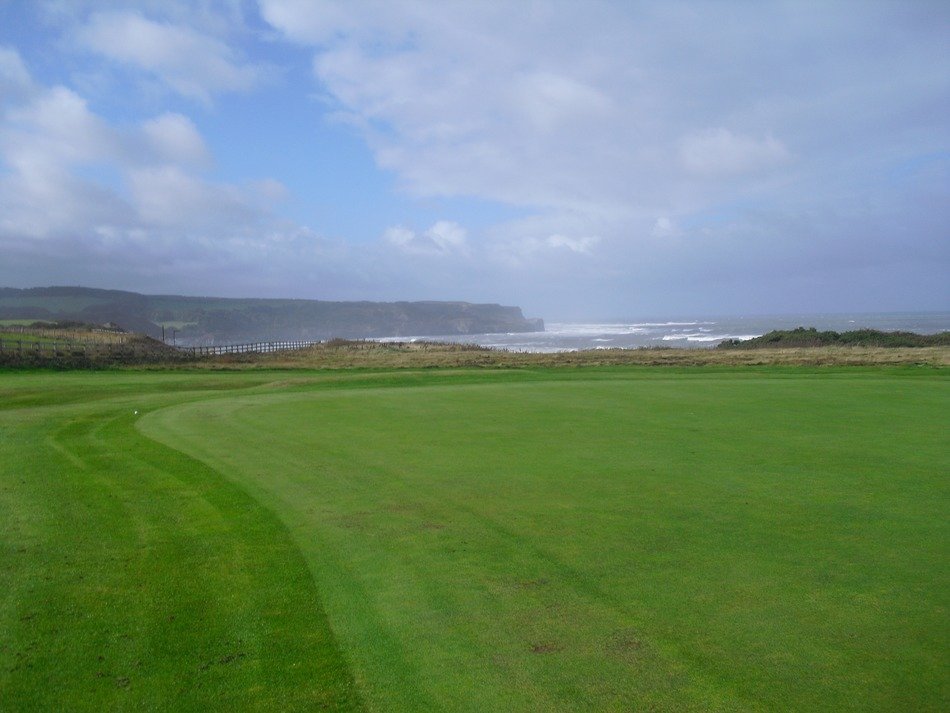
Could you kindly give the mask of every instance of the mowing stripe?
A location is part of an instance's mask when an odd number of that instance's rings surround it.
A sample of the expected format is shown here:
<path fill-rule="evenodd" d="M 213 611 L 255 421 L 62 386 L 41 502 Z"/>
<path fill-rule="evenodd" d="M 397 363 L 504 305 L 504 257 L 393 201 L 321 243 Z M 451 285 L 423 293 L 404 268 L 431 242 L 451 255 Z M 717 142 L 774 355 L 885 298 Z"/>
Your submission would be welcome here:
<path fill-rule="evenodd" d="M 306 563 L 278 520 L 239 489 L 196 460 L 142 437 L 135 429 L 133 416 L 125 404 L 102 402 L 91 405 L 0 412 L 0 591 L 0 711 L 58 710 L 357 710 L 363 708 L 347 666 L 331 631 Z"/>

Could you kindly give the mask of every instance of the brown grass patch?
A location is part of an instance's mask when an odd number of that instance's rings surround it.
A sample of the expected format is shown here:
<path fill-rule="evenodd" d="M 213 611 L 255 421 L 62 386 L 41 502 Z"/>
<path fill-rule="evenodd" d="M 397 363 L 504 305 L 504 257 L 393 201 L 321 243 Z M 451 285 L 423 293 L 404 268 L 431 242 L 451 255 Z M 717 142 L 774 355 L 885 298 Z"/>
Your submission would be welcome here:
<path fill-rule="evenodd" d="M 636 654 L 643 648 L 643 644 L 635 631 L 631 630 L 624 630 L 614 633 L 608 640 L 605 647 L 606 651 L 610 654 L 621 657 L 628 657 Z"/>

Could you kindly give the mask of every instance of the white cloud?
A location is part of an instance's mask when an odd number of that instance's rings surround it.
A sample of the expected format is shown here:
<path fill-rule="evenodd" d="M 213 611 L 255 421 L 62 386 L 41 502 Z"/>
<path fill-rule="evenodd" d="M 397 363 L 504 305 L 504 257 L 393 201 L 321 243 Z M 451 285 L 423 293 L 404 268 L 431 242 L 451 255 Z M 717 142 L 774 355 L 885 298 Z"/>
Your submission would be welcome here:
<path fill-rule="evenodd" d="M 570 77 L 542 71 L 536 71 L 516 77 L 511 87 L 512 95 L 510 101 L 527 119 L 529 126 L 541 132 L 550 132 L 571 122 L 582 122 L 608 115 L 612 108 L 612 102 L 602 91 Z"/>
<path fill-rule="evenodd" d="M 467 231 L 455 222 L 442 220 L 437 222 L 428 229 L 420 233 L 401 226 L 390 227 L 383 234 L 384 241 L 409 254 L 422 255 L 431 255 L 468 254 Z"/>
<path fill-rule="evenodd" d="M 657 219 L 652 230 L 652 236 L 660 238 L 671 236 L 677 234 L 678 230 L 674 222 L 668 216 L 662 216 Z"/>
<path fill-rule="evenodd" d="M 679 157 L 687 171 L 700 176 L 711 177 L 735 175 L 755 172 L 782 164 L 789 159 L 790 155 L 786 147 L 772 136 L 767 136 L 761 139 L 743 135 L 738 135 L 724 128 L 715 128 L 693 133 L 686 136 L 679 141 Z"/>
<path fill-rule="evenodd" d="M 605 256 L 609 256 L 614 248 L 611 241 L 605 239 L 603 235 L 590 232 L 612 223 L 614 221 L 593 221 L 583 212 L 561 211 L 557 212 L 544 212 L 511 221 L 494 227 L 484 239 L 484 256 L 492 265 L 508 270 L 549 275 L 567 269 L 574 271 L 585 270 L 596 264 L 601 264 Z"/>
<path fill-rule="evenodd" d="M 946 98 L 950 93 L 943 4 L 865 3 L 860 14 L 838 6 L 820 9 L 802 3 L 483 2 L 260 0 L 260 14 L 275 30 L 265 36 L 245 0 L 141 0 L 78 0 L 60 3 L 39 38 L 49 55 L 33 80 L 16 49 L 0 50 L 0 153 L 0 254 L 6 267 L 41 241 L 66 264 L 85 249 L 100 262 L 170 270 L 173 275 L 218 273 L 218 285 L 244 293 L 273 278 L 274 290 L 322 290 L 322 297 L 473 297 L 524 303 L 534 313 L 576 301 L 612 313 L 644 309 L 651 288 L 657 312 L 684 308 L 666 301 L 691 290 L 705 310 L 714 280 L 844 264 L 858 254 L 879 265 L 902 253 L 925 254 L 931 265 L 946 266 Z M 274 215 L 287 190 L 276 180 L 241 181 L 208 171 L 214 159 L 200 132 L 168 90 L 206 103 L 222 92 L 253 90 L 270 70 L 258 58 L 296 62 L 300 49 L 280 45 L 280 37 L 310 49 L 314 87 L 284 86 L 281 90 L 319 93 L 327 117 L 343 118 L 364 137 L 380 167 L 394 176 L 401 195 L 382 202 L 376 225 L 368 210 L 358 228 L 345 222 L 361 206 L 345 205 L 327 221 L 344 238 L 361 239 L 357 247 L 315 239 L 315 231 Z M 287 169 L 295 188 L 307 185 L 298 170 L 275 154 L 265 173 Z M 410 222 L 367 244 L 364 237 L 401 218 Z M 209 125 L 233 120 L 223 108 L 206 114 Z M 39 78 L 54 75 L 70 89 L 42 87 Z M 247 166 L 258 151 L 216 167 Z M 121 103 L 122 120 L 98 115 Z M 751 294 L 751 277 L 734 291 Z M 456 218 L 431 225 L 433 213 Z M 427 201 L 393 206 L 406 196 Z"/>
<path fill-rule="evenodd" d="M 425 237 L 432 241 L 437 246 L 444 251 L 457 250 L 465 250 L 467 233 L 459 224 L 449 221 L 439 221 L 424 233 Z"/>
<path fill-rule="evenodd" d="M 144 224 L 166 228 L 175 228 L 188 233 L 218 233 L 254 222 L 256 215 L 240 189 L 232 185 L 216 185 L 189 174 L 180 167 L 166 165 L 132 170 L 128 173 L 131 198 L 141 220 Z"/>
<path fill-rule="evenodd" d="M 842 136 L 838 127 L 869 110 L 900 111 L 893 84 L 866 72 L 870 63 L 891 75 L 913 78 L 913 93 L 925 97 L 919 68 L 933 63 L 927 52 L 895 39 L 889 61 L 870 59 L 852 49 L 878 35 L 892 13 L 877 5 L 857 19 L 849 12 L 829 12 L 816 24 L 811 9 L 779 5 L 653 3 L 634 10 L 624 3 L 551 4 L 334 2 L 261 0 L 262 16 L 290 40 L 312 46 L 315 79 L 339 112 L 363 132 L 380 166 L 395 173 L 402 187 L 415 197 L 473 196 L 537 211 L 585 213 L 589 225 L 578 232 L 635 240 L 642 234 L 628 230 L 627 213 L 678 216 L 708 209 L 727 195 L 736 201 L 753 194 L 782 201 L 787 185 L 805 172 L 834 170 L 828 162 L 840 160 L 850 171 L 875 134 L 890 139 L 881 122 L 860 136 Z M 824 139 L 832 129 L 841 140 L 816 157 L 814 137 Z M 762 30 L 781 27 L 763 45 Z M 821 47 L 821 51 L 804 53 L 802 47 Z"/>
<path fill-rule="evenodd" d="M 319 43 L 330 39 L 342 31 L 355 30 L 361 23 L 361 18 L 357 20 L 360 10 L 340 3 L 324 2 L 309 0 L 259 0 L 261 13 L 265 20 L 295 41 Z M 385 13 L 385 3 L 378 8 Z"/>
<path fill-rule="evenodd" d="M 111 190 L 78 175 L 81 171 L 96 168 L 118 159 L 122 155 L 120 135 L 90 111 L 84 99 L 71 90 L 59 86 L 36 91 L 27 102 L 11 109 L 0 124 L 0 158 L 10 171 L 0 179 L 0 238 L 8 248 L 23 237 L 44 240 L 67 236 L 73 239 L 89 226 L 102 222 L 126 220 L 130 213 L 129 206 Z"/>
<path fill-rule="evenodd" d="M 529 267 L 533 272 L 542 274 L 551 270 L 559 271 L 568 265 L 573 270 L 577 270 L 581 267 L 578 258 L 583 257 L 589 259 L 595 255 L 595 247 L 603 241 L 599 236 L 570 237 L 560 234 L 554 234 L 543 237 L 531 235 L 505 235 L 502 230 L 503 237 L 490 244 L 488 250 L 489 259 L 495 264 L 505 269 L 517 271 L 522 271 Z"/>
<path fill-rule="evenodd" d="M 577 238 L 573 238 L 558 234 L 555 234 L 548 237 L 546 241 L 547 245 L 554 248 L 564 248 L 575 253 L 584 254 L 589 254 L 593 248 L 601 241 L 600 237 L 596 236 L 585 236 Z"/>
<path fill-rule="evenodd" d="M 166 261 L 197 253 L 225 264 L 270 250 L 282 235 L 301 235 L 300 228 L 279 219 L 270 212 L 272 205 L 283 198 L 287 190 L 276 180 L 265 178 L 244 185 L 211 181 L 196 171 L 211 162 L 210 153 L 195 124 L 186 116 L 168 112 L 131 126 L 110 123 L 92 111 L 85 99 L 73 90 L 58 86 L 36 87 L 0 117 L 0 165 L 7 169 L 0 173 L 0 252 L 10 255 L 42 254 L 47 261 L 56 253 L 64 265 L 84 254 L 88 260 L 106 258 L 126 265 L 155 266 L 157 255 Z M 284 240 L 283 254 L 300 252 L 299 239 Z"/>
<path fill-rule="evenodd" d="M 65 245 L 64 256 L 72 254 L 81 241 L 85 240 L 87 231 L 94 226 L 112 225 L 116 223 L 126 223 L 133 217 L 129 205 L 113 192 L 92 182 L 82 180 L 65 170 L 47 170 L 41 173 L 26 174 L 19 172 L 0 177 L 0 251 L 24 249 L 34 241 L 54 241 Z"/>
<path fill-rule="evenodd" d="M 247 186 L 248 195 L 263 206 L 270 206 L 288 199 L 290 193 L 288 189 L 284 184 L 277 180 L 272 178 L 265 178 L 250 182 Z"/>
<path fill-rule="evenodd" d="M 400 226 L 394 226 L 386 229 L 383 235 L 384 240 L 398 247 L 403 247 L 410 246 L 417 238 L 417 234 L 413 231 L 407 228 Z"/>
<path fill-rule="evenodd" d="M 90 111 L 85 100 L 73 91 L 60 85 L 37 93 L 27 104 L 14 107 L 9 112 L 0 138 L 7 162 L 13 165 L 26 176 L 41 176 L 44 172 L 79 163 L 90 163 L 105 159 L 113 159 L 120 149 L 116 137 L 102 121 Z"/>
<path fill-rule="evenodd" d="M 476 195 L 519 205 L 558 205 L 581 202 L 587 194 L 607 188 L 615 195 L 622 182 L 591 181 L 600 169 L 622 159 L 628 148 L 608 147 L 616 130 L 629 120 L 623 111 L 626 98 L 616 97 L 610 79 L 617 66 L 586 62 L 583 57 L 594 56 L 584 39 L 575 48 L 572 18 L 541 8 L 534 14 L 516 8 L 488 4 L 448 5 L 416 4 L 310 4 L 269 1 L 263 4 L 264 15 L 292 39 L 315 43 L 314 73 L 342 114 L 364 130 L 381 166 L 397 173 L 406 189 L 417 195 Z M 547 40 L 566 33 L 572 37 L 571 44 Z"/>
<path fill-rule="evenodd" d="M 17 51 L 10 47 L 0 46 L 0 106 L 7 102 L 21 97 L 32 89 L 33 83 L 30 74 Z"/>
<path fill-rule="evenodd" d="M 142 131 L 159 160 L 180 164 L 203 166 L 210 160 L 210 155 L 203 139 L 192 121 L 183 115 L 175 113 L 166 113 L 145 122 L 142 127 Z"/>
<path fill-rule="evenodd" d="M 241 183 L 210 179 L 201 172 L 213 159 L 196 125 L 185 115 L 169 111 L 136 123 L 110 121 L 95 113 L 80 92 L 60 86 L 31 85 L 29 92 L 11 99 L 12 104 L 0 117 L 0 284 L 91 284 L 131 289 L 193 292 L 198 288 L 226 294 L 285 293 L 289 285 L 320 285 L 358 299 L 364 281 L 359 275 L 361 261 L 365 264 L 366 281 L 378 281 L 370 256 L 353 258 L 345 245 L 322 239 L 312 230 L 276 215 L 272 208 L 287 196 L 287 189 L 277 180 L 265 177 Z M 438 233 L 451 244 L 451 230 Z"/>
<path fill-rule="evenodd" d="M 85 48 L 118 62 L 130 65 L 155 75 L 176 92 L 208 103 L 214 93 L 225 91 L 247 91 L 257 85 L 267 72 L 264 68 L 241 62 L 229 45 L 212 36 L 200 33 L 187 26 L 150 20 L 135 12 L 121 11 L 100 13 L 92 16 L 87 23 L 76 30 L 76 39 Z"/>

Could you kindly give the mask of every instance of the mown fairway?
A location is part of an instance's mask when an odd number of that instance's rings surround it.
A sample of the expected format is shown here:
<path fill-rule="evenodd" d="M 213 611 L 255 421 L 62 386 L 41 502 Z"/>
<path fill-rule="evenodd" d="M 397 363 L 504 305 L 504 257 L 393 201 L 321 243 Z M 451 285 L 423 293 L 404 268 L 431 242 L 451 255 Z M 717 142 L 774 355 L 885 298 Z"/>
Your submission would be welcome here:
<path fill-rule="evenodd" d="M 0 710 L 203 709 L 533 710 L 945 710 L 950 704 L 950 600 L 948 503 L 950 383 L 946 371 L 931 369 L 618 369 L 383 372 L 0 374 Z"/>

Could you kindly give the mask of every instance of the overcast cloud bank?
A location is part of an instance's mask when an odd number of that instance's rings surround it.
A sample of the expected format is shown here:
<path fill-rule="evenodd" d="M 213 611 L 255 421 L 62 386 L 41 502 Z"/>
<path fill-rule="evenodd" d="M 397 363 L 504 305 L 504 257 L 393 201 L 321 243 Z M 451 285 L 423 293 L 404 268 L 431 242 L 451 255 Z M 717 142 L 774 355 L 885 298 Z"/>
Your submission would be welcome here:
<path fill-rule="evenodd" d="M 0 173 L 0 283 L 15 286 L 62 283 L 171 292 L 348 299 L 461 299 L 519 304 L 530 314 L 559 317 L 809 311 L 940 309 L 949 304 L 950 151 L 946 118 L 950 113 L 949 8 L 942 2 L 734 3 L 339 3 L 263 0 L 256 6 L 238 3 L 9 3 L 0 14 Z M 287 206 L 325 201 L 311 176 L 292 169 L 287 160 L 322 136 L 328 146 L 358 138 L 375 161 L 377 175 L 360 176 L 345 199 L 301 217 Z M 274 126 L 284 98 L 311 102 L 300 134 L 284 134 Z M 265 159 L 236 172 L 244 147 L 220 140 L 222 127 L 244 141 L 275 147 Z M 351 159 L 344 152 L 314 151 L 312 172 L 338 172 Z M 326 211 L 361 213 L 360 227 L 332 218 Z"/>

